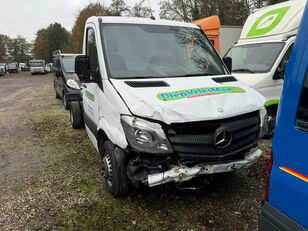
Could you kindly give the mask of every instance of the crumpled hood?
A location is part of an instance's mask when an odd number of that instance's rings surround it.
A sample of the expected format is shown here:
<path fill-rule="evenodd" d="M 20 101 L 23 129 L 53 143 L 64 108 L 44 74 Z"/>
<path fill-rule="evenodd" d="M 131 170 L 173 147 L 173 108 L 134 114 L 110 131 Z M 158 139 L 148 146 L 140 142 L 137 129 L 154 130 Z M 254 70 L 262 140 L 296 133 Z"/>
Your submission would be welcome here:
<path fill-rule="evenodd" d="M 247 85 L 239 81 L 219 83 L 212 80 L 213 76 L 206 76 L 202 77 L 171 78 L 153 79 L 140 79 L 130 80 L 110 79 L 110 80 L 129 108 L 133 115 L 161 121 L 167 124 L 179 122 L 184 122 L 199 121 L 225 118 L 242 114 L 261 109 L 265 102 L 265 98 Z M 126 83 L 131 81 L 136 82 L 164 81 L 171 86 L 163 87 L 131 87 Z M 217 78 L 226 76 L 214 76 Z"/>

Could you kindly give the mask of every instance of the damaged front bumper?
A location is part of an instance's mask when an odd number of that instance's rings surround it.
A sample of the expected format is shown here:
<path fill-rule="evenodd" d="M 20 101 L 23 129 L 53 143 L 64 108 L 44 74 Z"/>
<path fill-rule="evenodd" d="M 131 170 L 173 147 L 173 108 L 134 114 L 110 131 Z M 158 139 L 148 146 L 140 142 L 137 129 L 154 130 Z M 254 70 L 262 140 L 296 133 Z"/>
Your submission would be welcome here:
<path fill-rule="evenodd" d="M 151 187 L 173 181 L 176 182 L 181 182 L 190 180 L 195 177 L 202 174 L 212 174 L 217 173 L 228 172 L 236 170 L 242 168 L 246 168 L 250 166 L 258 160 L 262 154 L 262 152 L 259 148 L 258 150 L 246 154 L 243 160 L 231 161 L 231 162 L 215 164 L 199 164 L 192 167 L 188 167 L 184 165 L 176 166 L 172 167 L 171 169 L 164 172 L 156 173 L 148 175 L 147 179 L 144 183 L 148 184 L 150 188 Z"/>

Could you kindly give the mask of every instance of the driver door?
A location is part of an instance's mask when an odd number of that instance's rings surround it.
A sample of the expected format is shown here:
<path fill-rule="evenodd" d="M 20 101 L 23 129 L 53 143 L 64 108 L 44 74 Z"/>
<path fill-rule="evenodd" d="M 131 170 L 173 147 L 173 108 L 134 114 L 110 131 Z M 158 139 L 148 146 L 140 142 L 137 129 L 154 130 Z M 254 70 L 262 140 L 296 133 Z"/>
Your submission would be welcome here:
<path fill-rule="evenodd" d="M 96 34 L 95 27 L 86 27 L 86 54 L 90 60 L 90 78 L 92 81 L 88 83 L 84 83 L 82 89 L 83 87 L 83 98 L 84 116 L 84 120 L 87 130 L 90 131 L 96 138 L 97 132 L 97 126 L 99 119 L 98 110 L 99 104 L 98 100 L 99 98 L 99 94 L 101 90 L 98 84 L 101 80 L 99 69 L 98 55 L 97 51 Z"/>

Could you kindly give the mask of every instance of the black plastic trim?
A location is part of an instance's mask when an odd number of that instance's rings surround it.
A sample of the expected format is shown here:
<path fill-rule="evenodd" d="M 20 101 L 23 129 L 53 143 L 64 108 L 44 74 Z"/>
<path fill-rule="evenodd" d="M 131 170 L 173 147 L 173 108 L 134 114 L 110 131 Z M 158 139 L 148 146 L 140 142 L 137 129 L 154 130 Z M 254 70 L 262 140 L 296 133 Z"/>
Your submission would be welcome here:
<path fill-rule="evenodd" d="M 231 76 L 227 76 L 225 77 L 221 77 L 213 78 L 211 79 L 218 83 L 229 82 L 233 82 L 238 81 L 235 77 Z"/>
<path fill-rule="evenodd" d="M 264 201 L 262 205 L 260 214 L 259 219 L 259 231 L 294 231 L 308 231 L 308 229 L 305 228 L 281 212 L 277 209 L 270 205 L 268 202 Z"/>
<path fill-rule="evenodd" d="M 170 85 L 164 81 L 125 81 L 124 83 L 131 87 L 138 88 L 155 87 L 170 87 Z"/>

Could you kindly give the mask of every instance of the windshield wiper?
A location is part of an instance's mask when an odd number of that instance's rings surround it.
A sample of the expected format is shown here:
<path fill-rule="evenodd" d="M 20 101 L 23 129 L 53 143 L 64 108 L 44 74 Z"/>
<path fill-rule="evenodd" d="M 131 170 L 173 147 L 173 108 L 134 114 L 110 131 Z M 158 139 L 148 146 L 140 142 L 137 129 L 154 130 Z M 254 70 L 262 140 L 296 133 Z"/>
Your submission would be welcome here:
<path fill-rule="evenodd" d="M 235 69 L 231 71 L 233 72 L 244 72 L 255 73 L 253 71 L 247 68 L 243 68 L 239 69 Z"/>

